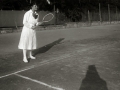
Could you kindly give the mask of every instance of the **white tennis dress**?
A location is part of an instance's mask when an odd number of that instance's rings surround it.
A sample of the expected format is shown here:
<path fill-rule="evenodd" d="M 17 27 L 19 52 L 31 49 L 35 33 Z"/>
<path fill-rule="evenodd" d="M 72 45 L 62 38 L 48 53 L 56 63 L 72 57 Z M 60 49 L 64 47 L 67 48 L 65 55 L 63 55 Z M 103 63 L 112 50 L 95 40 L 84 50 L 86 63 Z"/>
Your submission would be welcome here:
<path fill-rule="evenodd" d="M 23 19 L 23 23 L 24 25 L 22 30 L 20 39 L 18 47 L 18 49 L 21 49 L 32 50 L 37 48 L 36 31 L 35 29 L 32 29 L 32 25 L 33 26 L 37 25 L 39 17 L 39 16 L 37 12 L 36 14 L 38 15 L 38 17 L 35 19 L 32 14 L 34 13 L 32 12 L 34 11 L 30 10 L 26 12 Z"/>

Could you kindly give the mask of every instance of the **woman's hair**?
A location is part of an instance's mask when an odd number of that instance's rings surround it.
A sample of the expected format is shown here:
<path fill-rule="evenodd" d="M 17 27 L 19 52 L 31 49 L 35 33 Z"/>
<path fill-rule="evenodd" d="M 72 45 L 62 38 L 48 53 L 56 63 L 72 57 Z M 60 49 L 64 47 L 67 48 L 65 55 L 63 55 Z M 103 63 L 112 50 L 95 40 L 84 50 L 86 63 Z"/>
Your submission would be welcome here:
<path fill-rule="evenodd" d="M 39 6 L 35 3 L 32 3 L 29 5 L 30 7 L 31 10 L 34 5 Z"/>

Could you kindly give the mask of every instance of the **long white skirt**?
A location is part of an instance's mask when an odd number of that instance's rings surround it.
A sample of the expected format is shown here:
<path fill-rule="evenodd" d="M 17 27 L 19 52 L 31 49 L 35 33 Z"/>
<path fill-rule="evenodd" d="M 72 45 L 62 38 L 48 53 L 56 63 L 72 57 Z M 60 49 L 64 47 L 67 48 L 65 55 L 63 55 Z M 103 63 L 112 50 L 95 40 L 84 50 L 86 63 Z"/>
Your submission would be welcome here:
<path fill-rule="evenodd" d="M 25 26 L 24 26 L 22 30 L 20 39 L 18 47 L 18 49 L 24 49 L 29 50 L 33 50 L 37 48 L 36 34 L 36 31 L 32 29 L 30 29 Z"/>

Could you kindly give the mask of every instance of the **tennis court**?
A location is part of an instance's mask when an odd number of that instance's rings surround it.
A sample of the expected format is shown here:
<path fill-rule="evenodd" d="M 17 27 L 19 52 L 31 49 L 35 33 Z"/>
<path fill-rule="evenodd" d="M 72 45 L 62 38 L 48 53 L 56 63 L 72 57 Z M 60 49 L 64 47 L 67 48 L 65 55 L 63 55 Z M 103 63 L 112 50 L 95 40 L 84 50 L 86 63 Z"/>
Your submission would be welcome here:
<path fill-rule="evenodd" d="M 16 33 L 2 34 L 0 36 L 0 84 L 0 90 L 119 90 L 120 88 L 120 53 L 120 25 L 119 24 L 115 25 L 95 26 L 90 27 L 70 28 L 54 30 L 37 31 L 38 50 L 33 51 L 34 56 L 36 56 L 37 60 L 29 60 L 29 63 L 24 63 L 22 60 L 22 51 L 17 49 L 18 44 L 20 36 L 20 32 Z"/>

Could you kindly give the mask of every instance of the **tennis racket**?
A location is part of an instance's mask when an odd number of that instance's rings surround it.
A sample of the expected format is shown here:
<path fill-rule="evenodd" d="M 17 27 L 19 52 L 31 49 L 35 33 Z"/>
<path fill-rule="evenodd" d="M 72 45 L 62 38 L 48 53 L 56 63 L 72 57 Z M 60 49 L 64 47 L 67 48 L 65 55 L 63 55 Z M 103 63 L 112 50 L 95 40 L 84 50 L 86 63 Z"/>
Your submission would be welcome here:
<path fill-rule="evenodd" d="M 55 16 L 51 13 L 46 14 L 43 18 L 42 21 L 43 22 L 47 22 L 51 21 L 54 17 Z"/>

